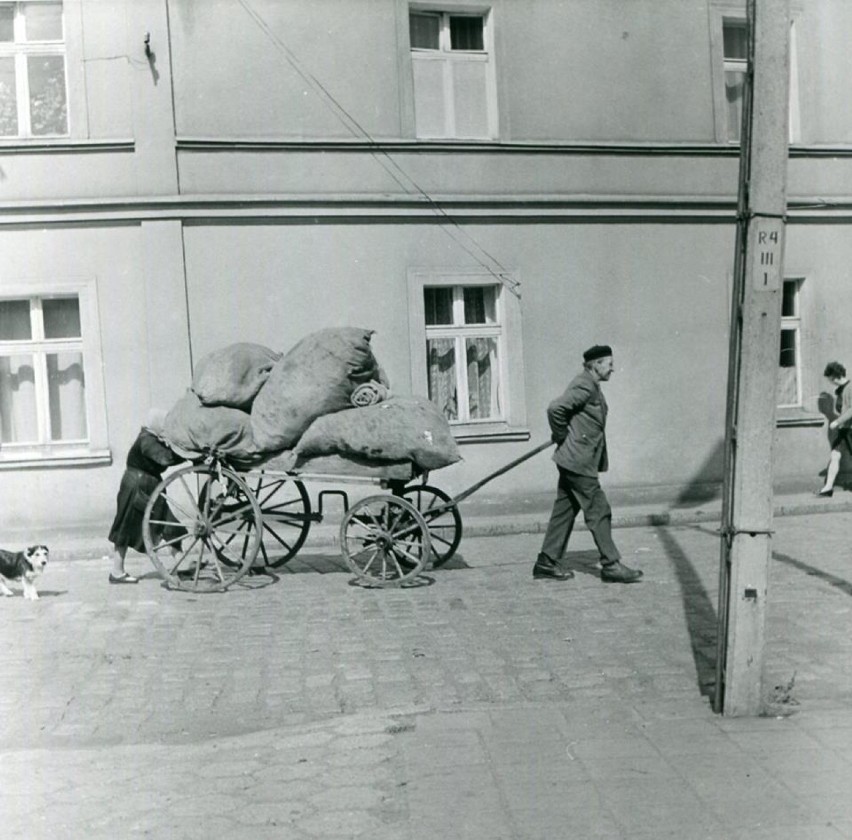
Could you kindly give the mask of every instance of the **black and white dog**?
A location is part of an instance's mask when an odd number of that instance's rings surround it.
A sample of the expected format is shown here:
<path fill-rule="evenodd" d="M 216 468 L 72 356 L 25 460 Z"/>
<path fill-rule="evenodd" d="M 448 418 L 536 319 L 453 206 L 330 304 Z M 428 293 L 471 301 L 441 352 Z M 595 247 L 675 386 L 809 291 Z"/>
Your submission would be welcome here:
<path fill-rule="evenodd" d="M 42 572 L 48 561 L 49 551 L 46 545 L 34 545 L 23 551 L 15 552 L 0 549 L 0 594 L 11 597 L 14 593 L 7 584 L 11 580 L 21 580 L 23 587 L 23 597 L 29 600 L 37 600 L 39 597 L 34 581 Z"/>

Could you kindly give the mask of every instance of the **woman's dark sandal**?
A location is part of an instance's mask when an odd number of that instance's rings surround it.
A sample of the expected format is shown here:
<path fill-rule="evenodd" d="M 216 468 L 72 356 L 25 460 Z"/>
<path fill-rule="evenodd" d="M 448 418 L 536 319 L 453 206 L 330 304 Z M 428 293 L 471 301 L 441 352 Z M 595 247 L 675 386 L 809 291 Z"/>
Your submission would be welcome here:
<path fill-rule="evenodd" d="M 139 579 L 125 572 L 121 575 L 117 576 L 110 573 L 109 578 L 109 584 L 137 584 Z"/>

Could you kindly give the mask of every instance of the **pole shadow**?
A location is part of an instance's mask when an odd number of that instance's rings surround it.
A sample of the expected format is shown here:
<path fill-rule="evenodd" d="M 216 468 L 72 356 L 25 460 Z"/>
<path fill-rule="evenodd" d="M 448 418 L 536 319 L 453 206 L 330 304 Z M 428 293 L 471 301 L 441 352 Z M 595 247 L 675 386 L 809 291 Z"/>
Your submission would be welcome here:
<path fill-rule="evenodd" d="M 803 572 L 809 576 L 817 577 L 821 580 L 838 589 L 845 594 L 852 596 L 852 582 L 812 566 L 802 561 L 780 552 L 773 551 L 772 556 L 773 560 L 787 564 Z"/>
<path fill-rule="evenodd" d="M 715 694 L 716 664 L 717 615 L 715 606 L 711 600 L 695 568 L 679 544 L 667 529 L 657 528 L 655 530 L 665 553 L 673 566 L 680 589 L 682 598 L 698 685 L 701 695 L 713 700 Z"/>

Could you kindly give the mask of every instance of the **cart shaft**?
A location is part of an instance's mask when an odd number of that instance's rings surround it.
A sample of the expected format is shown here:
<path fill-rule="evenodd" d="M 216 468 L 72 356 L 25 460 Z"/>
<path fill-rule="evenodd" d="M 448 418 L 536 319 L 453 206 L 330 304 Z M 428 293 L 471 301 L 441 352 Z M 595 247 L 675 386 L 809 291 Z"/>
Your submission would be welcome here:
<path fill-rule="evenodd" d="M 452 505 L 445 505 L 444 507 L 450 507 L 459 503 L 467 498 L 486 484 L 503 474 L 548 448 L 554 445 L 551 440 L 541 444 L 497 470 L 455 496 Z"/>

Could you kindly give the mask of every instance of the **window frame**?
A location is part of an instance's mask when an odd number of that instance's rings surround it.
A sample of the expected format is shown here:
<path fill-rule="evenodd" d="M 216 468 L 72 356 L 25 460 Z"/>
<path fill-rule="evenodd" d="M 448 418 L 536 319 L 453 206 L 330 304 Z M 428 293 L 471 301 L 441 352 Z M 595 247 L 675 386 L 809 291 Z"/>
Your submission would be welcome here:
<path fill-rule="evenodd" d="M 31 339 L 0 341 L 0 354 L 31 353 L 37 357 L 35 374 L 38 424 L 38 442 L 0 443 L 0 469 L 39 466 L 104 463 L 112 462 L 107 437 L 107 421 L 96 282 L 93 278 L 73 281 L 38 284 L 4 283 L 0 295 L 1 300 L 24 300 L 29 302 L 58 297 L 77 297 L 79 304 L 81 337 L 75 338 L 45 339 L 43 335 L 33 335 Z M 86 439 L 70 441 L 50 441 L 49 406 L 47 401 L 46 354 L 63 350 L 81 353 L 85 377 Z"/>
<path fill-rule="evenodd" d="M 802 360 L 802 288 L 804 284 L 804 277 L 784 277 L 782 283 L 782 299 L 784 294 L 783 287 L 789 284 L 795 284 L 795 291 L 793 297 L 795 314 L 788 316 L 781 315 L 780 332 L 794 332 L 795 365 L 796 403 L 777 403 L 776 408 L 780 410 L 803 409 L 803 372 L 804 368 Z"/>
<path fill-rule="evenodd" d="M 502 411 L 502 419 L 465 420 L 450 421 L 452 432 L 459 443 L 489 440 L 527 440 L 530 435 L 526 425 L 524 372 L 520 301 L 500 280 L 490 273 L 479 270 L 441 270 L 414 268 L 408 272 L 409 328 L 413 392 L 428 396 L 428 362 L 426 350 L 427 335 L 439 337 L 436 333 L 455 330 L 458 337 L 492 336 L 495 326 L 499 326 L 501 333 L 498 352 Z M 495 303 L 499 325 L 478 324 L 468 325 L 436 325 L 431 333 L 426 332 L 424 290 L 428 287 L 457 287 L 461 289 L 474 286 L 499 286 Z"/>
<path fill-rule="evenodd" d="M 725 28 L 730 25 L 745 31 L 748 40 L 748 26 L 745 18 L 735 18 L 725 15 L 722 22 L 722 36 L 723 92 L 727 89 L 727 73 L 732 72 L 742 73 L 745 85 L 747 81 L 748 62 L 747 58 L 732 58 L 724 55 Z M 736 137 L 732 136 L 732 129 L 728 120 L 728 107 L 724 107 L 725 141 L 730 144 L 739 144 L 742 136 L 743 102 L 741 98 L 739 105 L 739 118 L 740 130 Z"/>
<path fill-rule="evenodd" d="M 0 135 L 1 141 L 40 141 L 71 137 L 71 93 L 69 80 L 68 27 L 68 4 L 66 0 L 1 0 L 0 6 L 12 6 L 14 10 L 13 19 L 14 40 L 10 42 L 0 42 L 0 58 L 13 58 L 15 65 L 16 97 L 18 132 L 13 135 Z M 65 131 L 60 133 L 33 134 L 32 129 L 29 68 L 28 57 L 42 55 L 61 56 L 63 60 L 64 92 L 65 96 Z M 22 8 L 25 4 L 52 3 L 60 2 L 62 34 L 61 38 L 30 41 L 25 40 L 25 20 Z"/>
<path fill-rule="evenodd" d="M 417 140 L 439 141 L 444 140 L 469 141 L 497 140 L 499 135 L 499 126 L 494 43 L 493 10 L 489 6 L 467 5 L 454 6 L 449 2 L 432 4 L 422 3 L 408 3 L 405 32 L 411 84 L 413 134 Z M 457 130 L 452 65 L 461 62 L 485 62 L 485 85 L 486 133 L 481 135 L 460 135 Z M 419 134 L 417 130 L 417 97 L 414 82 L 414 61 L 437 61 L 443 63 L 443 95 L 445 132 L 441 134 Z M 450 17 L 476 17 L 482 19 L 483 33 L 483 50 L 452 50 L 450 39 Z M 435 15 L 440 18 L 438 49 L 412 47 L 410 40 L 409 18 L 415 13 Z"/>

